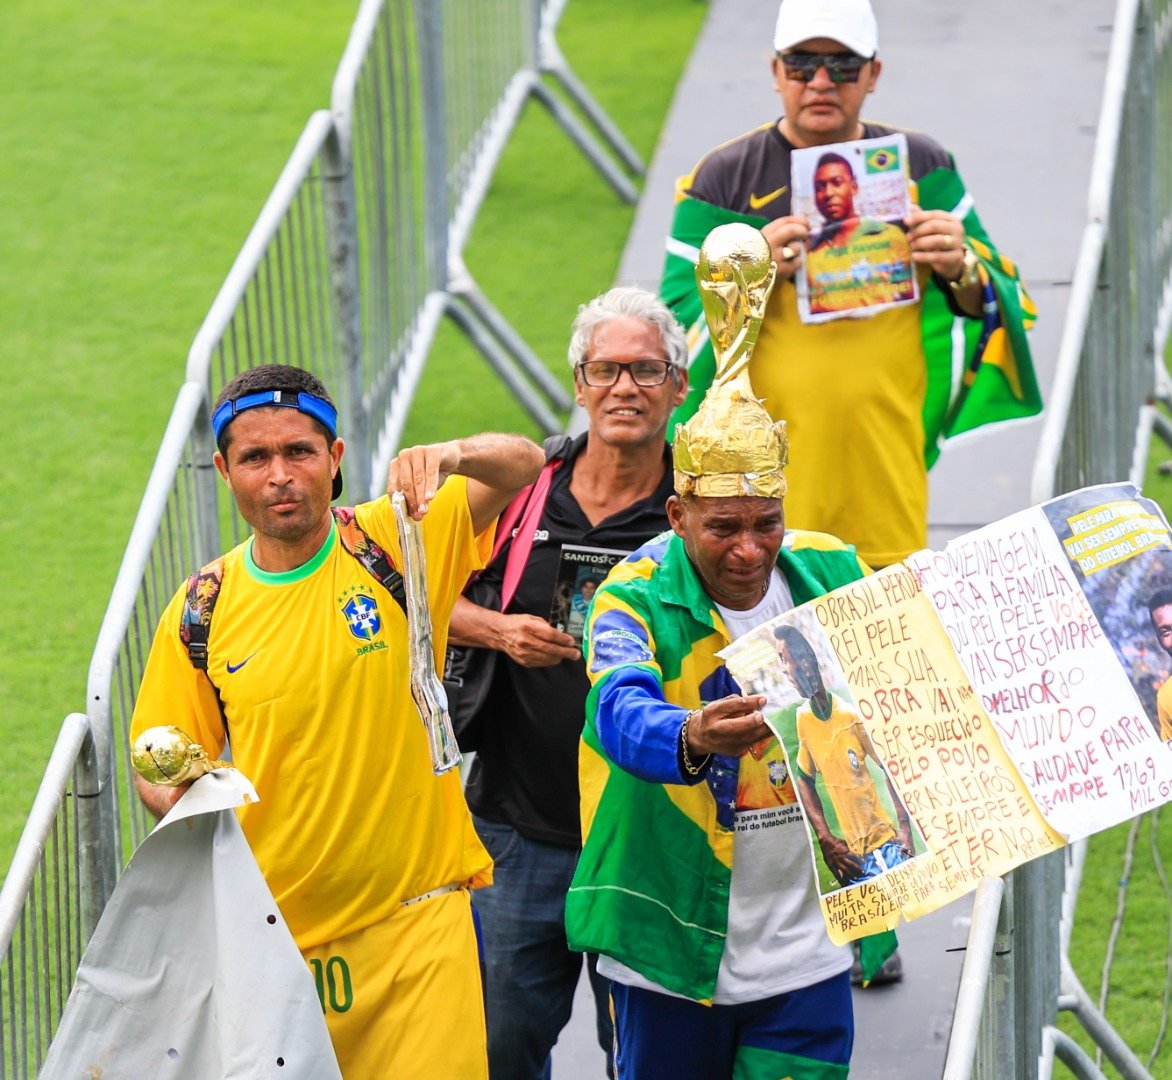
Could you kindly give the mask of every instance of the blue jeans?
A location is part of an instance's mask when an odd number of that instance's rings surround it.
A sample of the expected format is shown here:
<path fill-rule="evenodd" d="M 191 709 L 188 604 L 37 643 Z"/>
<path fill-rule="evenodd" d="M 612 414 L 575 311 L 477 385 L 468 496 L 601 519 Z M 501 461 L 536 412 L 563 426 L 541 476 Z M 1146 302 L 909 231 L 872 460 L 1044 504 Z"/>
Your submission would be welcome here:
<path fill-rule="evenodd" d="M 575 988 L 582 970 L 583 954 L 569 951 L 564 926 L 565 898 L 578 860 L 579 850 L 528 839 L 509 826 L 474 817 L 476 830 L 495 862 L 493 886 L 473 891 L 473 901 L 479 917 L 484 951 L 489 1068 L 491 1080 L 548 1080 L 551 1073 L 550 1052 L 570 1016 Z M 598 975 L 591 955 L 588 970 L 595 1001 L 598 1043 L 607 1053 L 609 1075 L 613 1032 L 609 1011 L 609 982 Z"/>

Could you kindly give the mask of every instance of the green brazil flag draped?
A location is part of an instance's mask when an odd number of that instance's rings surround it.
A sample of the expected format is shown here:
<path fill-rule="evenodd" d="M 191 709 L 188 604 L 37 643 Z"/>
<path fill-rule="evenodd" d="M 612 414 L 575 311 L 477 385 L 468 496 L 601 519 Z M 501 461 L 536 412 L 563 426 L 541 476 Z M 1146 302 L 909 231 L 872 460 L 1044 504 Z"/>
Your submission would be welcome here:
<path fill-rule="evenodd" d="M 977 255 L 984 271 L 989 312 L 983 320 L 954 317 L 941 290 L 933 282 L 926 287 L 921 303 L 921 334 L 928 368 L 927 389 L 923 410 L 925 434 L 924 459 L 929 468 L 939 455 L 942 440 L 991 423 L 1037 415 L 1042 405 L 1026 334 L 1036 312 L 1014 265 L 993 247 L 968 197 L 960 176 L 949 169 L 935 169 L 919 181 L 915 198 L 923 209 L 968 210 L 963 215 L 967 242 Z M 689 394 L 670 419 L 668 432 L 694 414 L 714 376 L 714 362 L 695 281 L 695 260 L 700 246 L 712 228 L 732 221 L 762 227 L 766 218 L 735 213 L 686 196 L 677 203 L 659 292 L 690 334 Z M 953 365 L 954 333 L 964 335 L 964 365 Z"/>

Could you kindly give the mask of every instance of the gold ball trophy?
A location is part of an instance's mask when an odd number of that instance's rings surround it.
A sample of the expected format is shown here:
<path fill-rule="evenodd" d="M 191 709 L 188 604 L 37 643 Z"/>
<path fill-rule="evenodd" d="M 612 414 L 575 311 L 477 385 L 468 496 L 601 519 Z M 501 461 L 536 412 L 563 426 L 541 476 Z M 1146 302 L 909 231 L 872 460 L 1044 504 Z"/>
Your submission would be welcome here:
<path fill-rule="evenodd" d="M 131 761 L 135 769 L 149 783 L 174 787 L 194 780 L 218 769 L 231 767 L 230 762 L 209 759 L 203 747 L 194 741 L 180 728 L 172 726 L 157 726 L 146 730 L 134 741 L 131 751 Z"/>

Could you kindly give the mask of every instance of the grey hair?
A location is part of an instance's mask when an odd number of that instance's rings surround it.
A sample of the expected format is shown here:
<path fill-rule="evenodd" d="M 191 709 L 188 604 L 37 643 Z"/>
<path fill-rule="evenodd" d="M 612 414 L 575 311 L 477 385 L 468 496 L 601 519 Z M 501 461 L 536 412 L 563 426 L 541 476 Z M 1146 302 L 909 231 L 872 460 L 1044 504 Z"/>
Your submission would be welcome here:
<path fill-rule="evenodd" d="M 687 367 L 687 345 L 684 330 L 661 299 L 643 288 L 619 286 L 611 289 L 581 306 L 573 323 L 568 351 L 568 361 L 575 370 L 586 358 L 595 332 L 605 324 L 622 318 L 635 318 L 651 324 L 657 330 L 668 361 L 678 371 Z"/>

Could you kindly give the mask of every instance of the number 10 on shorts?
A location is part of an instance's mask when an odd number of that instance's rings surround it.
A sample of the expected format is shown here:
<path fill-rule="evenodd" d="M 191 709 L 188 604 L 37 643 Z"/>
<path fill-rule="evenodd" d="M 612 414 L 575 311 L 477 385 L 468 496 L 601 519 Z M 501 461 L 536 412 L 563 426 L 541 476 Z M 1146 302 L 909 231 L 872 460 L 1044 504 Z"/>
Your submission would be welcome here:
<path fill-rule="evenodd" d="M 345 959 L 339 956 L 331 956 L 324 963 L 318 958 L 310 958 L 308 962 L 313 974 L 318 996 L 324 1015 L 328 1010 L 339 1013 L 347 1012 L 353 1003 L 353 995 L 350 971 Z"/>

